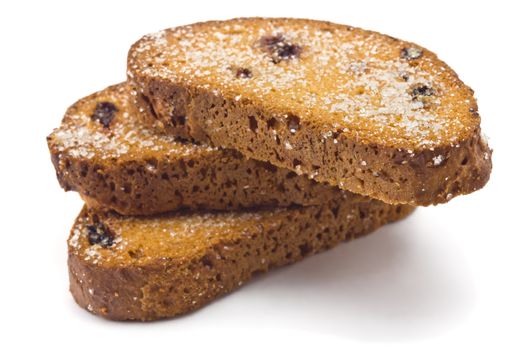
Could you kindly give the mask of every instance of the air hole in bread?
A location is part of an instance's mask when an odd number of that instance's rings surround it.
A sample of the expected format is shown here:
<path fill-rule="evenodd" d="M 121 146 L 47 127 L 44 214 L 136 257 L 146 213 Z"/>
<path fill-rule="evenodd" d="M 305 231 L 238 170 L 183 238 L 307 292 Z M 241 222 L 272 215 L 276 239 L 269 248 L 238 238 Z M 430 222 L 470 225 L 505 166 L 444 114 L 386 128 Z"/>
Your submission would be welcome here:
<path fill-rule="evenodd" d="M 147 165 L 147 169 L 151 171 L 156 169 L 158 165 L 158 160 L 154 158 L 151 158 L 146 160 Z"/>
<path fill-rule="evenodd" d="M 183 115 L 175 115 L 171 117 L 172 125 L 175 127 L 180 126 L 184 126 L 186 123 L 186 117 Z"/>
<path fill-rule="evenodd" d="M 210 269 L 214 268 L 213 267 L 213 263 L 209 257 L 208 256 L 204 256 L 201 260 L 201 263 L 206 267 Z"/>
<path fill-rule="evenodd" d="M 279 126 L 279 122 L 276 118 L 272 117 L 267 121 L 267 125 L 268 129 L 273 130 L 277 130 Z"/>
<path fill-rule="evenodd" d="M 304 257 L 308 255 L 312 250 L 312 248 L 310 244 L 306 243 L 299 246 L 301 256 Z"/>
<path fill-rule="evenodd" d="M 258 128 L 258 124 L 257 120 L 254 116 L 250 116 L 248 117 L 249 121 L 249 127 L 252 132 L 256 132 Z"/>
<path fill-rule="evenodd" d="M 131 258 L 136 259 L 140 259 L 143 255 L 144 254 L 142 246 L 137 248 L 138 249 L 128 250 L 128 254 Z"/>
<path fill-rule="evenodd" d="M 89 170 L 89 168 L 87 164 L 83 162 L 82 161 L 81 166 L 80 173 L 81 177 L 86 177 Z"/>
<path fill-rule="evenodd" d="M 335 219 L 336 218 L 338 217 L 339 209 L 340 209 L 339 206 L 334 207 L 330 208 Z"/>

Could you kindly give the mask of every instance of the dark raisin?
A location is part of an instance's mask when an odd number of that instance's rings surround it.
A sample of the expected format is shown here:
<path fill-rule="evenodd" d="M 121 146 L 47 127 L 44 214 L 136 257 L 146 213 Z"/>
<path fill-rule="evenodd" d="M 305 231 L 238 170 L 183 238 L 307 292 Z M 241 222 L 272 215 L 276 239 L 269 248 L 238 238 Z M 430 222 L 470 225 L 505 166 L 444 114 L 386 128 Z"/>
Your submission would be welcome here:
<path fill-rule="evenodd" d="M 96 105 L 94 113 L 90 116 L 92 120 L 100 122 L 104 128 L 109 128 L 110 123 L 114 119 L 115 113 L 119 110 L 113 103 L 109 102 L 100 102 Z"/>
<path fill-rule="evenodd" d="M 272 62 L 276 64 L 284 60 L 289 60 L 294 58 L 298 58 L 302 50 L 301 46 L 286 41 L 284 37 L 280 34 L 273 36 L 263 36 L 260 40 L 260 44 L 263 49 L 271 56 Z"/>
<path fill-rule="evenodd" d="M 113 240 L 113 236 L 107 227 L 101 223 L 96 223 L 91 225 L 87 225 L 87 229 L 88 239 L 90 245 L 98 244 L 105 248 L 108 248 L 112 246 L 114 242 Z"/>
<path fill-rule="evenodd" d="M 278 54 L 280 58 L 285 59 L 286 59 L 298 56 L 298 55 L 300 51 L 300 47 L 294 44 L 291 44 L 285 43 L 283 44 L 278 46 Z"/>
<path fill-rule="evenodd" d="M 428 86 L 423 84 L 418 84 L 420 85 L 417 85 L 412 88 L 411 95 L 413 100 L 417 100 L 423 97 L 433 96 L 435 93 L 434 89 Z"/>
<path fill-rule="evenodd" d="M 423 50 L 419 48 L 415 47 L 410 47 L 408 48 L 403 48 L 401 51 L 401 57 L 408 60 L 414 60 L 420 58 L 423 54 Z"/>
<path fill-rule="evenodd" d="M 237 68 L 235 72 L 235 77 L 238 78 L 250 78 L 252 77 L 252 73 L 250 69 L 246 68 Z"/>

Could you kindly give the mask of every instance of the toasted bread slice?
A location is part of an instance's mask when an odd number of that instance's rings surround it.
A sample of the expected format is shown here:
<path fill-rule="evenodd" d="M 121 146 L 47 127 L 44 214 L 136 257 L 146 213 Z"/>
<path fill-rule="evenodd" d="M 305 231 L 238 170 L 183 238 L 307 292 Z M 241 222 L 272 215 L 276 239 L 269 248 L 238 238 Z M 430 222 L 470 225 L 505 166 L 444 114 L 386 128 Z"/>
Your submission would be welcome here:
<path fill-rule="evenodd" d="M 60 127 L 48 137 L 48 143 L 59 181 L 64 189 L 79 191 L 90 207 L 105 207 L 126 215 L 140 215 L 155 214 L 177 209 L 182 207 L 221 210 L 258 206 L 288 206 L 293 204 L 310 205 L 321 204 L 344 193 L 338 188 L 318 183 L 304 176 L 299 176 L 288 170 L 275 167 L 270 164 L 254 160 L 248 160 L 236 151 L 219 149 L 175 140 L 173 136 L 160 135 L 147 125 L 146 119 L 134 106 L 134 97 L 126 84 L 118 84 L 80 100 L 68 109 Z M 358 197 L 348 193 L 344 195 Z"/>
<path fill-rule="evenodd" d="M 491 151 L 480 133 L 480 119 L 473 91 L 458 78 L 457 74 L 433 53 L 417 45 L 374 32 L 332 23 L 298 19 L 245 18 L 225 21 L 204 22 L 165 30 L 143 37 L 131 47 L 128 57 L 128 77 L 150 103 L 167 130 L 175 135 L 188 137 L 222 147 L 236 149 L 246 156 L 305 174 L 343 189 L 391 203 L 409 203 L 415 205 L 426 205 L 447 202 L 453 197 L 480 189 L 488 181 L 491 169 Z"/>
<path fill-rule="evenodd" d="M 70 289 L 77 303 L 91 312 L 109 319 L 122 320 L 154 320 L 183 314 L 203 306 L 219 296 L 235 290 L 257 273 L 265 272 L 271 268 L 291 263 L 334 246 L 340 242 L 366 234 L 386 223 L 403 218 L 414 209 L 407 205 L 392 206 L 375 200 L 361 201 L 348 198 L 330 201 L 320 206 L 263 209 L 243 212 L 223 212 L 209 213 L 183 212 L 155 217 L 126 217 L 115 214 L 104 214 L 83 210 L 74 224 L 68 241 L 69 255 Z"/>

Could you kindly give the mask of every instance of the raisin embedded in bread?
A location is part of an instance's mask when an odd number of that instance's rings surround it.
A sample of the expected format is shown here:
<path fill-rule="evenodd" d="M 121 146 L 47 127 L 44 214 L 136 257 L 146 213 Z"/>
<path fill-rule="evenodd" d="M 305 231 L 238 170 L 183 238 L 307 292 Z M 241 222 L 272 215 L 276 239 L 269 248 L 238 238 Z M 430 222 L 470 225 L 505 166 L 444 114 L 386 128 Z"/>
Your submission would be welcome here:
<path fill-rule="evenodd" d="M 374 32 L 332 23 L 297 19 L 246 18 L 200 23 L 169 29 L 145 36 L 131 47 L 128 57 L 128 77 L 151 104 L 156 115 L 169 132 L 227 148 L 236 149 L 246 156 L 269 162 L 341 188 L 388 202 L 426 205 L 446 202 L 457 195 L 470 193 L 482 187 L 488 181 L 491 169 L 491 151 L 480 133 L 480 120 L 473 91 L 460 80 L 454 71 L 431 52 L 417 45 Z"/>
<path fill-rule="evenodd" d="M 238 212 L 222 212 L 211 213 L 183 212 L 155 217 L 126 217 L 83 210 L 73 227 L 68 241 L 70 289 L 77 303 L 91 312 L 114 320 L 153 320 L 170 317 L 189 312 L 205 305 L 219 296 L 235 290 L 257 273 L 300 260 L 305 257 L 332 247 L 341 242 L 368 233 L 386 223 L 403 218 L 414 209 L 409 206 L 392 206 L 375 200 L 359 201 L 349 198 L 333 200 L 319 206 L 284 208 Z"/>
<path fill-rule="evenodd" d="M 161 135 L 148 125 L 148 111 L 135 109 L 135 97 L 126 84 L 119 84 L 82 99 L 69 108 L 60 126 L 48 138 L 48 143 L 59 181 L 64 189 L 78 191 L 91 207 L 105 207 L 126 215 L 142 215 L 155 214 L 185 207 L 190 208 L 225 210 L 257 206 L 288 206 L 293 204 L 306 205 L 321 204 L 344 193 L 338 188 L 318 183 L 306 177 L 264 162 L 248 160 L 236 151 L 226 150 L 174 140 L 172 136 Z M 359 197 L 347 192 L 347 196 Z"/>

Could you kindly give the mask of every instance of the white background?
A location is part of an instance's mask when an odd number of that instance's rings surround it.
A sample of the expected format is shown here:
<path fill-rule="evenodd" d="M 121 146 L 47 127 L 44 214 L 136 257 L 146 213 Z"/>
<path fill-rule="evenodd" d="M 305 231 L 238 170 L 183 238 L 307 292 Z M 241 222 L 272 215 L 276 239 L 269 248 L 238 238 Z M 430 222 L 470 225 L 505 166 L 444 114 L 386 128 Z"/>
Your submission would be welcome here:
<path fill-rule="evenodd" d="M 346 347 L 350 344 L 372 347 L 427 348 L 525 348 L 525 230 L 523 226 L 525 110 L 524 12 L 508 1 L 463 3 L 442 1 L 386 2 L 316 0 L 310 3 L 262 0 L 236 2 L 191 0 L 162 2 L 147 1 L 112 4 L 100 1 L 54 4 L 45 1 L 0 3 L 0 56 L 1 230 L 0 347 L 5 350 L 24 346 L 90 348 L 186 348 L 200 345 L 217 348 L 303 348 Z M 127 48 L 144 34 L 164 28 L 197 21 L 255 15 L 307 17 L 338 22 L 371 29 L 418 43 L 438 53 L 476 92 L 485 131 L 494 150 L 492 179 L 483 190 L 438 207 L 422 208 L 405 221 L 381 229 L 378 233 L 265 275 L 237 291 L 186 317 L 148 324 L 107 322 L 76 307 L 68 292 L 66 260 L 66 238 L 74 218 L 82 204 L 75 193 L 65 193 L 58 187 L 44 137 L 58 124 L 66 107 L 81 97 L 124 79 Z"/>

